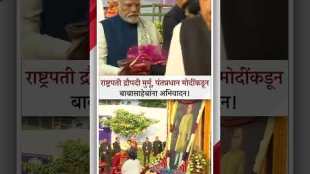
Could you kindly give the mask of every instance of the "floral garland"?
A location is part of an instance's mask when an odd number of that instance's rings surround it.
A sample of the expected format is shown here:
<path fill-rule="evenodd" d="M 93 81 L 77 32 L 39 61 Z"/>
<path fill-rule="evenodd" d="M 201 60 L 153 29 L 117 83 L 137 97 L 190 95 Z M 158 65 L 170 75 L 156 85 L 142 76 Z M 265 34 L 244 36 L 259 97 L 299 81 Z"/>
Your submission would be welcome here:
<path fill-rule="evenodd" d="M 192 173 L 198 174 L 202 174 L 206 172 L 204 171 L 209 171 L 208 166 L 210 166 L 210 162 L 205 156 L 202 152 L 193 152 L 190 157 L 189 166 L 189 171 Z"/>
<path fill-rule="evenodd" d="M 184 153 L 186 154 L 181 163 L 176 169 L 170 169 L 169 167 L 170 153 L 174 153 L 170 151 L 170 145 L 169 141 L 171 141 L 172 135 L 175 125 L 175 119 L 177 118 L 173 118 L 173 120 L 170 124 L 170 130 L 168 134 L 167 147 L 167 149 L 162 153 L 158 155 L 152 163 L 149 168 L 152 173 L 149 174 L 151 174 L 155 173 L 156 174 L 186 174 L 188 170 L 190 173 L 197 174 L 204 173 L 209 166 L 208 160 L 205 157 L 203 153 L 190 152 L 192 148 L 191 148 L 195 138 L 195 130 L 196 130 L 202 115 L 205 103 L 205 101 L 204 100 L 201 104 L 198 115 L 195 121 L 195 122 L 190 139 L 190 140 Z M 172 108 L 172 115 L 175 115 L 178 107 L 176 101 L 176 105 Z"/>

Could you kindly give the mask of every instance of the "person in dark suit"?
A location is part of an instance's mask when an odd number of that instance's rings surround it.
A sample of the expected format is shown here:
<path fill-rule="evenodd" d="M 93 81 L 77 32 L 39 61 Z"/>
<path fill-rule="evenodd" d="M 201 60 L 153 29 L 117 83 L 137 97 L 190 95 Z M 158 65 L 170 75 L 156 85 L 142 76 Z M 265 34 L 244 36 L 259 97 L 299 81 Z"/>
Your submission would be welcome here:
<path fill-rule="evenodd" d="M 163 148 L 162 142 L 160 141 L 158 135 L 157 137 L 156 135 L 155 140 L 153 143 L 153 152 L 154 156 L 156 156 L 162 152 Z"/>
<path fill-rule="evenodd" d="M 165 141 L 161 144 L 163 145 L 163 149 L 165 149 L 166 145 L 166 141 Z"/>
<path fill-rule="evenodd" d="M 116 137 L 115 140 L 115 142 L 113 144 L 113 154 L 115 154 L 121 151 L 120 143 L 119 138 L 120 137 Z"/>
<path fill-rule="evenodd" d="M 184 6 L 186 5 L 187 1 L 188 0 L 176 0 L 176 4 L 174 7 L 173 6 L 169 12 L 165 14 L 163 21 L 163 49 L 169 52 L 170 46 L 170 44 L 172 37 L 174 27 L 184 19 L 186 18 L 185 13 Z"/>
<path fill-rule="evenodd" d="M 111 168 L 112 157 L 112 153 L 111 146 L 107 139 L 105 137 L 99 147 L 100 158 L 105 164 L 104 171 L 105 171 L 109 172 Z"/>
<path fill-rule="evenodd" d="M 143 149 L 144 164 L 145 165 L 149 163 L 150 163 L 150 156 L 152 149 L 152 143 L 150 142 L 148 137 L 147 136 L 145 142 L 143 142 L 142 151 Z"/>

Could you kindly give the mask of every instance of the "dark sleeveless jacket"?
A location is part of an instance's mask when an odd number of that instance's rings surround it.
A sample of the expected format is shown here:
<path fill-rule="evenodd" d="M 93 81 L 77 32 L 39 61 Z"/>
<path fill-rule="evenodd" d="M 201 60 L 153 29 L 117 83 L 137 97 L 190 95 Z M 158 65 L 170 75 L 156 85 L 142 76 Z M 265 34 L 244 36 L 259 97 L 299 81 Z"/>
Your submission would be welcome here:
<path fill-rule="evenodd" d="M 133 46 L 137 46 L 138 44 L 138 39 L 137 24 L 132 24 L 128 23 L 121 19 L 121 17 L 117 15 L 117 16 L 104 20 L 101 22 L 103 26 L 105 36 L 107 44 L 108 53 L 107 58 L 107 64 L 110 65 L 118 67 L 117 61 L 123 59 L 125 59 L 129 48 Z"/>
<path fill-rule="evenodd" d="M 211 75 L 211 33 L 208 29 L 207 26 L 203 20 L 203 19 L 200 15 L 195 17 L 187 19 L 182 22 L 180 33 L 180 40 L 184 65 L 185 75 Z"/>

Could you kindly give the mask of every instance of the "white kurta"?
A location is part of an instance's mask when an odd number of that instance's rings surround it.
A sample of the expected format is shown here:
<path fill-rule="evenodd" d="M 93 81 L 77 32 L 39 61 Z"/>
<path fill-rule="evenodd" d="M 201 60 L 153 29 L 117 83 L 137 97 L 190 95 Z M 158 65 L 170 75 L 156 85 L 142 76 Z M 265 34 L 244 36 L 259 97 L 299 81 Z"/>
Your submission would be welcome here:
<path fill-rule="evenodd" d="M 141 170 L 142 172 L 142 166 L 141 168 L 140 161 L 137 159 L 134 160 L 130 159 L 126 161 L 125 162 L 121 168 L 121 173 L 124 174 L 140 174 Z"/>
<path fill-rule="evenodd" d="M 182 51 L 181 47 L 180 38 L 181 23 L 179 23 L 174 29 L 169 51 L 169 52 L 166 69 L 166 75 L 185 75 L 184 65 L 183 60 Z"/>
<path fill-rule="evenodd" d="M 108 52 L 106 40 L 103 27 L 101 23 L 98 23 L 97 28 L 98 47 L 99 67 L 99 75 L 118 75 L 120 68 L 106 64 Z M 144 19 L 140 18 L 141 19 L 139 23 L 138 24 L 138 45 L 149 44 L 154 44 L 159 45 L 160 43 L 160 36 L 158 31 L 153 23 Z"/>

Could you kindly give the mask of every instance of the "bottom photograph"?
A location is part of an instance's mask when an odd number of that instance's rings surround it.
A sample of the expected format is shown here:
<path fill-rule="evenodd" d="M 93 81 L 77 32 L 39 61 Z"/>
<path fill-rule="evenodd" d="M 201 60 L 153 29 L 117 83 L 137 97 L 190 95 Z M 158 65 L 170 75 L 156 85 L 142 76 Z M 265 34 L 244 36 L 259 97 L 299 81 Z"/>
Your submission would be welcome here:
<path fill-rule="evenodd" d="M 98 167 L 99 174 L 201 174 L 211 174 L 211 126 L 211 104 L 210 100 L 169 100 L 144 100 L 124 101 L 104 100 L 99 102 L 98 115 L 98 135 L 99 169 Z"/>

